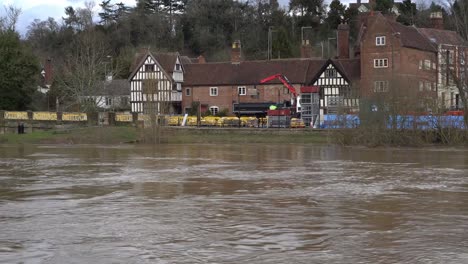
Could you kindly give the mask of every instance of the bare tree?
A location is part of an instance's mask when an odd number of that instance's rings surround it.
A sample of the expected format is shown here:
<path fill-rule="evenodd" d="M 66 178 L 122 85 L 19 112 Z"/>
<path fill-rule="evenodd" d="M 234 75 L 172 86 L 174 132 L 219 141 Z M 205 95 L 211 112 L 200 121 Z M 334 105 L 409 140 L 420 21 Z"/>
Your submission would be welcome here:
<path fill-rule="evenodd" d="M 5 17 L 0 17 L 0 31 L 4 31 L 8 30 L 15 31 L 17 22 L 18 22 L 19 17 L 21 14 L 22 10 L 12 5 L 8 5 L 10 6 L 4 6 L 5 13 Z"/>
<path fill-rule="evenodd" d="M 468 59 L 468 0 L 443 0 L 442 2 L 443 6 L 447 9 L 450 14 L 449 19 L 459 35 L 462 37 L 465 43 L 464 45 L 449 47 L 441 52 L 442 62 L 445 66 L 441 70 L 442 75 L 446 85 L 452 85 L 456 87 L 458 91 L 458 95 L 462 105 L 458 106 L 465 108 L 464 117 L 465 127 L 468 128 Z"/>
<path fill-rule="evenodd" d="M 78 35 L 74 43 L 70 55 L 65 59 L 63 68 L 58 81 L 59 85 L 58 87 L 61 95 L 61 102 L 69 101 L 68 106 L 74 105 L 78 105 L 82 111 L 91 111 L 96 110 L 101 102 L 103 102 L 105 93 L 105 79 L 111 66 L 109 56 L 109 50 L 102 34 L 96 30 L 90 29 L 82 32 Z"/>

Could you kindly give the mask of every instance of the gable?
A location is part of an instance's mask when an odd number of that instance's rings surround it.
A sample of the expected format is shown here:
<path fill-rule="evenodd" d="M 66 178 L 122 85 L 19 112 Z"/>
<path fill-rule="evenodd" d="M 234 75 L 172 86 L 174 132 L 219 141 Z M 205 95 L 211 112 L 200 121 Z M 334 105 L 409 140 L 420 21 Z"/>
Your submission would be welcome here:
<path fill-rule="evenodd" d="M 349 80 L 343 74 L 340 69 L 338 69 L 331 61 L 327 63 L 327 64 L 318 75 L 318 77 L 313 81 L 313 85 L 316 86 L 331 86 L 329 85 L 338 86 L 349 86 L 350 84 Z"/>
<path fill-rule="evenodd" d="M 147 55 L 143 57 L 142 58 L 142 59 L 138 65 L 134 70 L 130 76 L 129 81 L 145 79 L 147 78 L 145 69 L 146 65 L 154 65 L 154 70 L 153 68 L 152 72 L 157 73 L 159 73 L 158 76 L 159 79 L 161 74 L 165 76 L 167 80 L 172 80 L 172 76 L 169 75 L 164 69 L 158 61 L 149 53 L 147 53 Z"/>

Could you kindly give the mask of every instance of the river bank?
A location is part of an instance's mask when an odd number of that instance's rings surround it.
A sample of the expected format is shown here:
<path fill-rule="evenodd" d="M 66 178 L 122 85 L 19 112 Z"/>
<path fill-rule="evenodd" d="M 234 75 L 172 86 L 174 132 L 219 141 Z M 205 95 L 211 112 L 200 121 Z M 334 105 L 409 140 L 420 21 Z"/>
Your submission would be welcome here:
<path fill-rule="evenodd" d="M 154 142 L 174 144 L 207 143 L 286 143 L 318 144 L 330 142 L 330 133 L 323 131 L 319 131 L 300 129 L 264 129 L 242 128 L 218 128 L 174 127 L 164 127 L 159 130 L 145 129 L 138 129 L 134 127 L 122 126 L 114 127 L 79 127 L 73 129 L 41 131 L 23 134 L 6 134 L 0 135 L 0 143 L 19 144 L 109 144 L 148 143 Z"/>

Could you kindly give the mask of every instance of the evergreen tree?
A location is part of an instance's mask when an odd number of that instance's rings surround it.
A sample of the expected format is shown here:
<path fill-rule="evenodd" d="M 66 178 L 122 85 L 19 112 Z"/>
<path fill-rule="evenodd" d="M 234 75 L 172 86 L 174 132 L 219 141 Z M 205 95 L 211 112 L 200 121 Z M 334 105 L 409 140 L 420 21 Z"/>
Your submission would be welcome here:
<path fill-rule="evenodd" d="M 340 23 L 344 22 L 345 18 L 345 11 L 346 9 L 344 5 L 338 0 L 333 0 L 330 4 L 328 14 L 327 12 L 327 17 L 325 20 L 328 25 L 330 29 L 336 29 Z"/>
<path fill-rule="evenodd" d="M 38 76 L 39 70 L 38 64 L 36 58 L 31 54 L 33 53 L 21 43 L 18 33 L 12 30 L 0 30 L 0 61 L 3 63 L 0 63 L 0 109 L 5 110 L 28 110 L 31 104 L 33 95 L 35 91 L 35 85 L 37 80 L 35 76 Z"/>

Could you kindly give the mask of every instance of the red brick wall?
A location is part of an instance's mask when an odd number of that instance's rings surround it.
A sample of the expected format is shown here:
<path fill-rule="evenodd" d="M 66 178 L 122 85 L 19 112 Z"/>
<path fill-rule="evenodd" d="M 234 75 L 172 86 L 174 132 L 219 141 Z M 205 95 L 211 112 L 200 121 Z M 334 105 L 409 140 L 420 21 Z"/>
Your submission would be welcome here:
<path fill-rule="evenodd" d="M 390 90 L 393 84 L 394 89 L 402 96 L 418 96 L 419 88 L 419 81 L 435 83 L 437 75 L 435 70 L 428 70 L 419 69 L 419 65 L 420 61 L 429 60 L 436 63 L 436 55 L 435 53 L 401 46 L 400 35 L 395 35 L 388 25 L 384 18 L 379 16 L 369 17 L 369 27 L 366 35 L 361 44 L 361 96 L 366 97 L 372 97 L 374 94 L 374 81 L 388 81 Z M 388 67 L 384 68 L 374 68 L 374 59 L 386 59 L 388 60 Z M 376 36 L 385 36 L 386 41 L 386 45 L 382 46 L 376 46 Z M 429 96 L 435 96 L 435 93 L 430 93 Z"/>
<path fill-rule="evenodd" d="M 190 108 L 192 103 L 200 101 L 201 105 L 215 106 L 219 107 L 219 110 L 228 109 L 228 113 L 232 115 L 232 106 L 240 100 L 241 103 L 268 102 L 278 102 L 278 98 L 279 96 L 279 102 L 287 101 L 291 101 L 291 95 L 286 88 L 281 84 L 275 84 L 271 85 L 256 85 L 257 92 L 258 96 L 250 95 L 250 93 L 254 87 L 253 85 L 218 86 L 205 86 L 191 87 L 187 86 L 183 87 L 182 106 L 182 110 L 184 113 L 185 108 Z M 247 94 L 238 96 L 238 86 L 245 86 L 247 89 Z M 218 87 L 218 96 L 210 96 L 210 87 Z M 186 92 L 187 88 L 191 89 L 191 95 L 187 97 Z M 299 85 L 295 85 L 297 90 L 298 90 Z M 281 93 L 278 95 L 278 91 Z"/>

